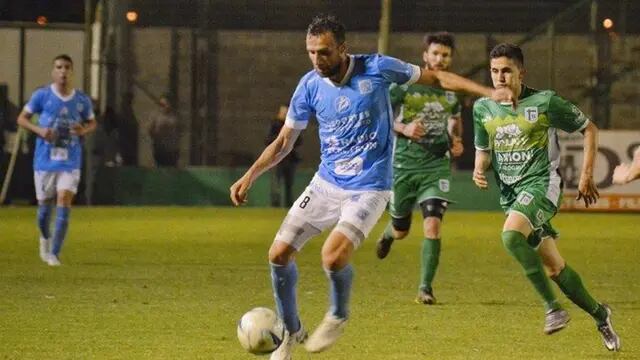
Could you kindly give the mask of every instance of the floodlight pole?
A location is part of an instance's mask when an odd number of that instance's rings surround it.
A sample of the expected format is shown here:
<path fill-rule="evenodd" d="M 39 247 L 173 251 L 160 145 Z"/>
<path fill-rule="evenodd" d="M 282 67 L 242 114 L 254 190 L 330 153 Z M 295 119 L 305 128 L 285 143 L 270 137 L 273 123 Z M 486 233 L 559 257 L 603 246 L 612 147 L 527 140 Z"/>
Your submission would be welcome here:
<path fill-rule="evenodd" d="M 381 16 L 379 26 L 378 48 L 378 52 L 385 55 L 388 51 L 388 47 L 390 26 L 391 0 L 381 0 Z"/>

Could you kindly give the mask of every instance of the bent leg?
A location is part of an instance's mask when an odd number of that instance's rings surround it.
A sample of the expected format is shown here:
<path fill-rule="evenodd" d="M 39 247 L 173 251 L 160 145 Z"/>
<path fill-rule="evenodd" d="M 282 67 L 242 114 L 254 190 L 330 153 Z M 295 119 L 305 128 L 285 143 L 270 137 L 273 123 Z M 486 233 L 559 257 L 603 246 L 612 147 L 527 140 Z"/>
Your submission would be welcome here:
<path fill-rule="evenodd" d="M 551 238 L 546 238 L 542 243 L 538 251 L 549 273 L 551 278 L 559 287 L 566 296 L 575 304 L 593 317 L 596 321 L 598 325 L 604 324 L 607 317 L 607 310 L 591 296 L 585 287 L 578 273 L 573 270 L 563 259 L 558 250 L 555 241 Z"/>
<path fill-rule="evenodd" d="M 503 228 L 502 239 L 503 245 L 522 267 L 525 274 L 543 300 L 546 311 L 552 311 L 560 308 L 543 268 L 540 257 L 529 245 L 526 240 L 532 230 L 528 219 L 521 214 L 516 212 L 510 212 L 505 223 Z"/>

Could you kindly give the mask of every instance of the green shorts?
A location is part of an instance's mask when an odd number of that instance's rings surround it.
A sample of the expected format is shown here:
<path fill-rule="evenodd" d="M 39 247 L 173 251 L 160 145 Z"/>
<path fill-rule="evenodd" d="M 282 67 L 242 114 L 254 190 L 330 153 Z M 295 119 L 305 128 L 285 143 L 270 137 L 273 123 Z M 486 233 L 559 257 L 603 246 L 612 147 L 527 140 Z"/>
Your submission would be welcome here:
<path fill-rule="evenodd" d="M 503 208 L 507 214 L 512 212 L 516 212 L 524 216 L 529 222 L 533 230 L 527 241 L 534 248 L 539 246 L 542 239 L 547 237 L 558 238 L 558 233 L 553 227 L 550 222 L 552 218 L 556 215 L 558 209 L 554 203 L 546 197 L 546 188 L 542 186 L 530 186 L 525 189 L 518 192 L 513 201 L 503 204 Z"/>
<path fill-rule="evenodd" d="M 452 202 L 449 197 L 451 178 L 451 173 L 449 167 L 442 169 L 427 171 L 421 170 L 419 171 L 394 168 L 393 181 L 393 193 L 389 203 L 390 215 L 395 218 L 403 218 L 409 216 L 412 212 L 416 204 L 428 199 L 433 198 L 441 199 L 448 202 Z"/>

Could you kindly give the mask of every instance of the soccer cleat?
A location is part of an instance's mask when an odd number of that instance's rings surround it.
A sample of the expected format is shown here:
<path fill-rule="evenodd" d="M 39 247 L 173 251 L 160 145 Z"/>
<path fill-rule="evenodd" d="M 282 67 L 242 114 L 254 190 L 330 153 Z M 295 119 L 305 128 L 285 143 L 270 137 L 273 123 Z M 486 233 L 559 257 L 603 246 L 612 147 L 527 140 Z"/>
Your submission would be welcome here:
<path fill-rule="evenodd" d="M 56 255 L 52 254 L 48 254 L 47 259 L 46 261 L 49 266 L 60 266 L 61 264 L 61 263 L 59 259 Z"/>
<path fill-rule="evenodd" d="M 545 334 L 550 335 L 565 328 L 570 320 L 569 314 L 566 310 L 562 309 L 558 309 L 547 312 L 545 316 L 545 325 L 543 330 Z"/>
<path fill-rule="evenodd" d="M 305 347 L 308 352 L 316 353 L 324 351 L 331 347 L 336 342 L 343 332 L 346 325 L 347 318 L 339 318 L 328 312 L 320 324 L 306 342 Z"/>
<path fill-rule="evenodd" d="M 278 348 L 272 353 L 271 352 L 270 360 L 291 360 L 294 346 L 298 344 L 304 343 L 308 335 L 301 323 L 300 324 L 300 329 L 295 333 L 290 335 L 288 331 L 285 331 L 285 336 L 282 342 Z"/>
<path fill-rule="evenodd" d="M 415 300 L 416 303 L 420 304 L 424 304 L 431 305 L 436 303 L 436 299 L 434 296 L 432 291 L 420 290 Z"/>
<path fill-rule="evenodd" d="M 611 318 L 612 311 L 607 304 L 601 304 L 605 309 L 607 313 L 607 316 L 604 324 L 597 326 L 598 330 L 601 334 L 605 347 L 610 351 L 619 351 L 621 346 L 620 338 L 616 333 L 613 328 Z"/>
<path fill-rule="evenodd" d="M 43 237 L 40 237 L 39 242 L 39 251 L 40 257 L 43 262 L 47 262 L 49 254 L 50 254 L 51 240 Z"/>
<path fill-rule="evenodd" d="M 384 233 L 377 242 L 376 247 L 376 254 L 379 259 L 384 259 L 389 253 L 391 249 L 391 245 L 393 244 L 394 240 L 393 238 L 388 239 L 384 238 Z"/>

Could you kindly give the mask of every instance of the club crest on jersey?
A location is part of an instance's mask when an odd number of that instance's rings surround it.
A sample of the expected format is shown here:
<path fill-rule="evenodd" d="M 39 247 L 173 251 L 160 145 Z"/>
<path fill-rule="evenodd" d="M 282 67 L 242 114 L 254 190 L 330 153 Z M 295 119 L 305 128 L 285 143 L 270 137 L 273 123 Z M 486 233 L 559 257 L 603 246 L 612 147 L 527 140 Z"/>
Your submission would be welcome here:
<path fill-rule="evenodd" d="M 439 189 L 443 192 L 449 192 L 450 186 L 449 180 L 445 179 L 439 179 Z"/>
<path fill-rule="evenodd" d="M 335 106 L 336 112 L 340 113 L 343 112 L 347 111 L 350 107 L 351 103 L 350 99 L 346 96 L 339 96 L 335 101 Z"/>
<path fill-rule="evenodd" d="M 538 108 L 536 107 L 526 107 L 524 110 L 524 114 L 525 118 L 529 123 L 533 123 L 537 122 L 538 118 Z"/>
<path fill-rule="evenodd" d="M 456 102 L 457 98 L 455 93 L 451 91 L 446 91 L 445 93 L 445 97 L 448 103 L 452 104 Z"/>
<path fill-rule="evenodd" d="M 360 94 L 365 95 L 371 93 L 373 90 L 373 86 L 371 80 L 367 79 L 363 80 L 358 81 L 358 86 Z"/>

